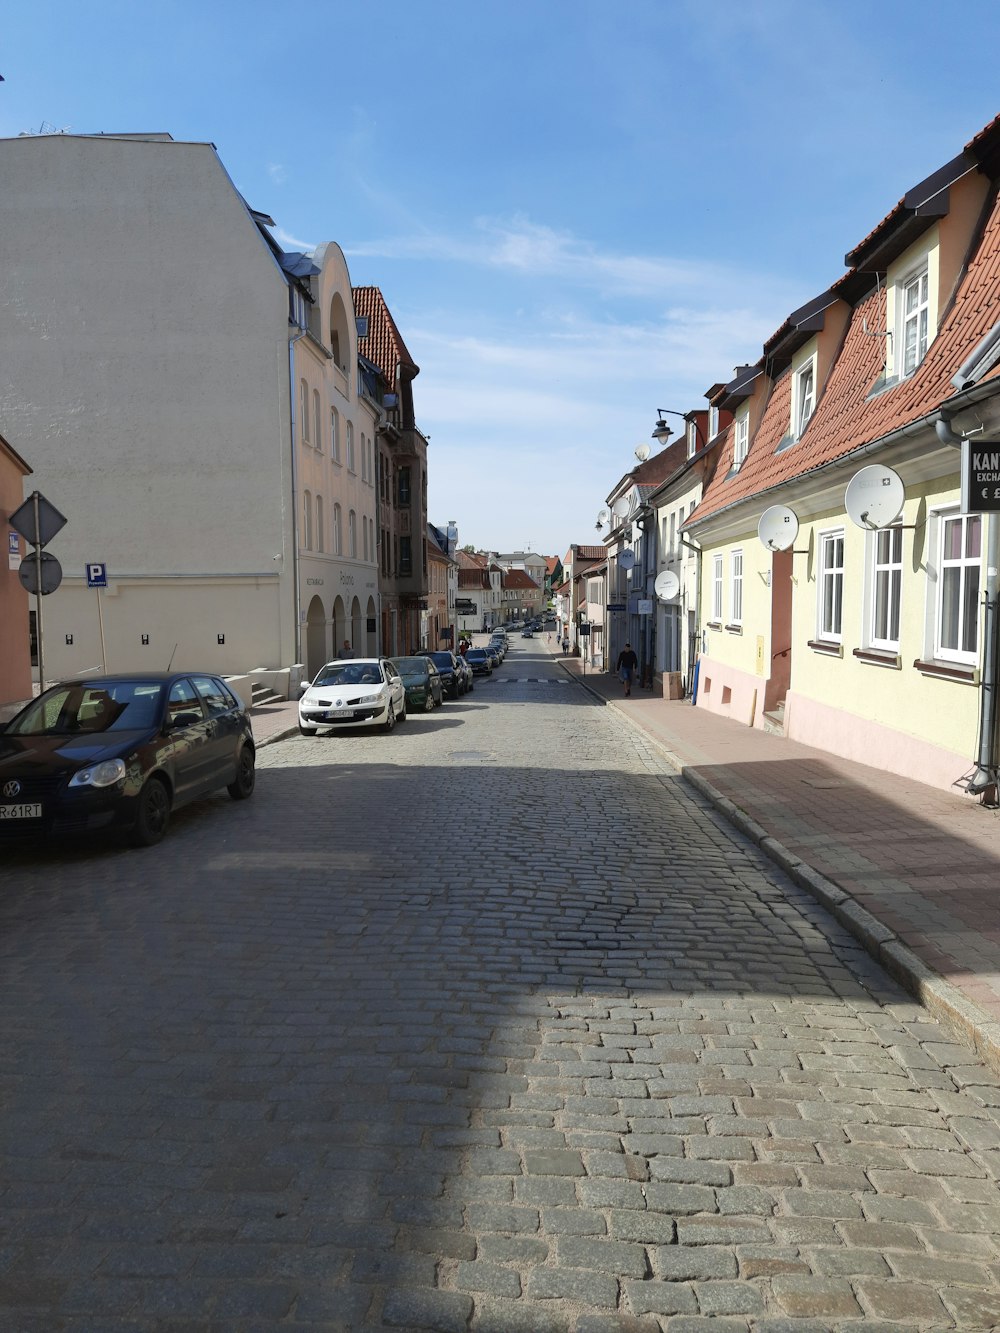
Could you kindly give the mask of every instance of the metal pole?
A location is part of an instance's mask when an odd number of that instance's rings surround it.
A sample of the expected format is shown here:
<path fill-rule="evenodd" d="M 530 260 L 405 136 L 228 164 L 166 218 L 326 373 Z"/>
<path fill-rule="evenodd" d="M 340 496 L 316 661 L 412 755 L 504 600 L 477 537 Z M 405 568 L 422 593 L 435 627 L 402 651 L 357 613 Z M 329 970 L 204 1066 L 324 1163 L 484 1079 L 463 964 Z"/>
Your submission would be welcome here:
<path fill-rule="evenodd" d="M 36 629 L 39 695 L 44 691 L 43 625 L 42 598 L 42 549 L 40 538 L 39 492 L 35 491 L 32 496 L 34 515 L 34 530 L 37 541 L 35 547 L 36 577 Z"/>
<path fill-rule="evenodd" d="M 96 590 L 101 644 L 102 656 L 102 671 L 107 675 L 107 662 L 105 638 L 100 590 L 99 586 Z"/>

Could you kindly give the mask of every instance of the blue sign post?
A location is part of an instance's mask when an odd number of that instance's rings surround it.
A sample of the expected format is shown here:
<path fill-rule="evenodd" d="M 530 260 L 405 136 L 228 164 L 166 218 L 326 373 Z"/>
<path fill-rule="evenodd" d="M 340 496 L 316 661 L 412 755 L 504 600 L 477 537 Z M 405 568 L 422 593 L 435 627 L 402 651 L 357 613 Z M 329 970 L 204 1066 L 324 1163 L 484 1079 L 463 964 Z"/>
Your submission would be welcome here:
<path fill-rule="evenodd" d="M 87 586 L 96 590 L 100 633 L 103 671 L 107 674 L 107 664 L 103 614 L 100 593 L 100 588 L 107 588 L 107 568 L 104 562 L 91 562 L 86 565 Z"/>

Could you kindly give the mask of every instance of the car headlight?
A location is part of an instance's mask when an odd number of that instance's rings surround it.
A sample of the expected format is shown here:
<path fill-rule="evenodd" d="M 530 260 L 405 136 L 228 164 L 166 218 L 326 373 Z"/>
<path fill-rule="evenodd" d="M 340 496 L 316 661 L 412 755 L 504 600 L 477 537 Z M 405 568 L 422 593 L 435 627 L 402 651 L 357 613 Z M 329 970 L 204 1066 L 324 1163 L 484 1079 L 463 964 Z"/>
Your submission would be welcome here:
<path fill-rule="evenodd" d="M 375 693 L 365 696 L 359 699 L 359 703 L 366 704 L 373 704 L 381 702 L 383 696 L 381 690 Z"/>
<path fill-rule="evenodd" d="M 117 759 L 102 761 L 95 765 L 77 771 L 72 777 L 68 785 L 72 787 L 92 786 L 100 788 L 111 786 L 124 779 L 126 772 L 126 765 L 122 759 Z"/>

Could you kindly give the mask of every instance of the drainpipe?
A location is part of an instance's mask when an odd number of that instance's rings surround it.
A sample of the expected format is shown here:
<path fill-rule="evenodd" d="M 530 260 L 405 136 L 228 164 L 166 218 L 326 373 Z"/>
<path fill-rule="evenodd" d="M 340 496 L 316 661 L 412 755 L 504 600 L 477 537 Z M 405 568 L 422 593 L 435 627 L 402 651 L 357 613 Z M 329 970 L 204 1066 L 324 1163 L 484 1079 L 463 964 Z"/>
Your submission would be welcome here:
<path fill-rule="evenodd" d="M 995 514 L 987 519 L 987 570 L 984 627 L 983 671 L 980 692 L 979 741 L 975 772 L 963 784 L 968 794 L 981 795 L 1000 784 L 1000 767 L 997 748 L 998 696 L 1000 685 L 998 678 L 998 635 L 1000 631 L 1000 608 L 997 603 L 1000 586 L 1000 522 Z M 966 440 L 951 430 L 951 418 L 942 413 L 934 425 L 938 438 L 944 444 L 961 446 Z"/>
<path fill-rule="evenodd" d="M 300 500 L 298 483 L 296 414 L 298 401 L 294 367 L 294 346 L 305 334 L 305 330 L 301 330 L 290 338 L 288 347 L 289 367 L 291 449 L 292 497 L 292 571 L 293 577 L 295 622 L 294 639 L 296 664 L 302 664 L 301 613 L 301 600 L 298 533 L 299 529 L 299 504 Z"/>

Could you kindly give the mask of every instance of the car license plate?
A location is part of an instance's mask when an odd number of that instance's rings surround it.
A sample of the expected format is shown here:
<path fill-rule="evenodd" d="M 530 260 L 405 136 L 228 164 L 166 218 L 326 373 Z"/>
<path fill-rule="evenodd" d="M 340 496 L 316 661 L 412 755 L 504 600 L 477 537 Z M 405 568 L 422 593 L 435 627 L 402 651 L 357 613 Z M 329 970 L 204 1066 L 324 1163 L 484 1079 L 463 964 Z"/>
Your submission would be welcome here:
<path fill-rule="evenodd" d="M 349 718 L 353 717 L 353 709 L 340 709 L 328 712 L 327 716 L 331 718 Z"/>
<path fill-rule="evenodd" d="M 20 804 L 0 804 L 0 820 L 12 819 L 42 818 L 42 807 L 40 803 L 22 803 Z"/>

